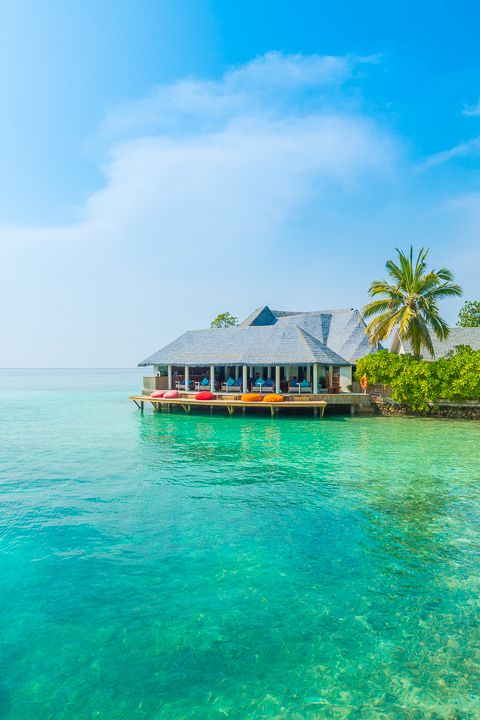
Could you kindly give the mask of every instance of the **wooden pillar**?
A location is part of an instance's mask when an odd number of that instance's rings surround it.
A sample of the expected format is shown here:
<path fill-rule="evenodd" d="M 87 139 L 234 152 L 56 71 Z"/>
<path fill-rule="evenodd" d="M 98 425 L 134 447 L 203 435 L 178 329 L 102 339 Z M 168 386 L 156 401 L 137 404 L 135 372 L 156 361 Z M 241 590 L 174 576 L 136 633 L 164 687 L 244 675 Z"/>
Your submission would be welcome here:
<path fill-rule="evenodd" d="M 356 415 L 355 414 L 355 404 L 352 403 L 350 406 L 350 411 L 352 416 Z"/>
<path fill-rule="evenodd" d="M 210 378 L 211 392 L 214 393 L 215 391 L 215 367 L 216 366 L 212 365 L 210 367 Z"/>
<path fill-rule="evenodd" d="M 243 393 L 247 393 L 248 391 L 248 369 L 247 365 L 243 365 L 243 380 L 242 389 Z"/>
<path fill-rule="evenodd" d="M 280 382 L 280 366 L 276 366 L 275 369 L 275 392 L 279 395 L 281 391 Z"/>
<path fill-rule="evenodd" d="M 311 382 L 311 365 L 307 365 L 307 381 L 310 382 Z"/>
<path fill-rule="evenodd" d="M 271 376 L 272 372 L 271 374 L 272 367 L 270 366 L 268 366 L 267 371 L 267 375 L 268 379 L 271 379 Z"/>
<path fill-rule="evenodd" d="M 235 367 L 235 380 L 238 380 L 240 376 L 240 367 L 241 366 L 237 365 Z"/>
<path fill-rule="evenodd" d="M 313 394 L 318 394 L 318 363 L 313 364 Z"/>
<path fill-rule="evenodd" d="M 172 388 L 172 365 L 168 365 L 168 389 L 171 390 Z"/>
<path fill-rule="evenodd" d="M 291 366 L 286 366 L 285 369 L 285 380 L 289 381 L 290 379 L 290 374 Z"/>
<path fill-rule="evenodd" d="M 330 382 L 330 386 L 333 386 L 333 365 L 329 365 L 329 370 Z"/>
<path fill-rule="evenodd" d="M 185 366 L 185 377 L 184 382 L 185 390 L 186 392 L 189 388 L 189 366 Z"/>

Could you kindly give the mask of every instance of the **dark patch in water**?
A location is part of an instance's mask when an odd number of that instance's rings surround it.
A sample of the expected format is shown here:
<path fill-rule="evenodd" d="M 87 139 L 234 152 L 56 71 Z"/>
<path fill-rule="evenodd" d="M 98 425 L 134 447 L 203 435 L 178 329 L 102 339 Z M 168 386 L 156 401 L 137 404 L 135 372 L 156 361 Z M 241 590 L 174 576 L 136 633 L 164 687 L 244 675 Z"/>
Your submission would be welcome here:
<path fill-rule="evenodd" d="M 6 718 L 10 714 L 12 707 L 11 697 L 10 692 L 8 688 L 4 683 L 0 683 L 0 718 Z"/>

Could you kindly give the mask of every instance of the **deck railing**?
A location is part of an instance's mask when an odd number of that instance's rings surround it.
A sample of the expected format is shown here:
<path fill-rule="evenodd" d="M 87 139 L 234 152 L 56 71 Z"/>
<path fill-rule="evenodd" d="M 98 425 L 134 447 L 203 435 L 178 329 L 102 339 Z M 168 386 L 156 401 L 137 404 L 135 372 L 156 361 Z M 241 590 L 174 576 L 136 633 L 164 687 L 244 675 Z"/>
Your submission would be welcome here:
<path fill-rule="evenodd" d="M 167 388 L 166 384 L 167 380 L 166 378 L 154 377 L 143 377 L 143 389 L 152 392 L 152 390 L 166 390 Z M 163 379 L 163 383 L 159 382 Z"/>

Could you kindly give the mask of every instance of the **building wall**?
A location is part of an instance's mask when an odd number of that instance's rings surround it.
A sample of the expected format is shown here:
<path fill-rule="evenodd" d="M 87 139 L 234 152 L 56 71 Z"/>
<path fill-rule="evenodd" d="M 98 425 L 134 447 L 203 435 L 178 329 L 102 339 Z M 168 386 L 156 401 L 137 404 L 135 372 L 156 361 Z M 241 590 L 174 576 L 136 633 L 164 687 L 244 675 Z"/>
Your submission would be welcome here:
<path fill-rule="evenodd" d="M 352 366 L 340 366 L 340 384 L 341 392 L 348 392 L 348 386 L 352 384 Z"/>

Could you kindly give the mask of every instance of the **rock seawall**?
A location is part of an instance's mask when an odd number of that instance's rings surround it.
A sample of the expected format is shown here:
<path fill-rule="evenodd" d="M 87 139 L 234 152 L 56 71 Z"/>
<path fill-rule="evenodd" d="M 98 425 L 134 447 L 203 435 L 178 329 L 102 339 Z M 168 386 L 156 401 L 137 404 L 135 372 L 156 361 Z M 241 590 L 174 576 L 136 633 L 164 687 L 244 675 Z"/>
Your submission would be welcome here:
<path fill-rule="evenodd" d="M 429 403 L 429 410 L 414 410 L 407 405 L 395 402 L 386 397 L 376 397 L 372 395 L 369 398 L 376 414 L 387 416 L 400 415 L 404 415 L 420 417 L 431 417 L 449 419 L 480 420 L 480 404 L 476 401 L 466 401 L 463 403 L 453 403 L 440 400 L 435 403 Z"/>

